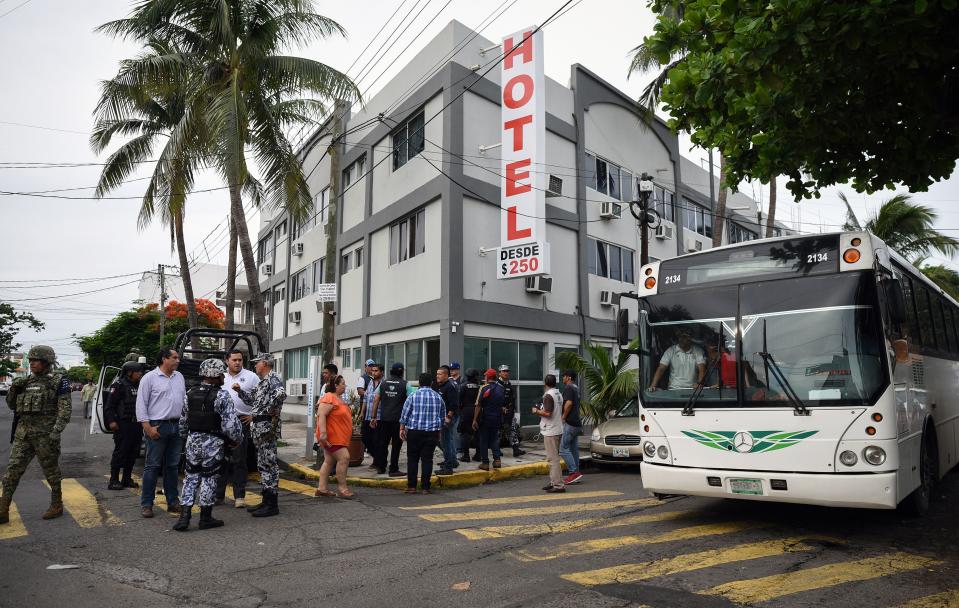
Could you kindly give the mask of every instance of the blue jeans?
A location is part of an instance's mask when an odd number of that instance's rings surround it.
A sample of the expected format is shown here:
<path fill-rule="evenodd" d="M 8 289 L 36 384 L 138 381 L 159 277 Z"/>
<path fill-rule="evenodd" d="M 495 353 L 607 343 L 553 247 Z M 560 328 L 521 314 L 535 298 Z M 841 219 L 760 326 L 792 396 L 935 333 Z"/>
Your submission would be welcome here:
<path fill-rule="evenodd" d="M 562 437 L 560 448 L 560 455 L 566 463 L 569 474 L 579 472 L 580 464 L 580 460 L 579 449 L 577 439 L 582 433 L 582 427 L 575 427 L 564 423 L 564 431 Z"/>
<path fill-rule="evenodd" d="M 178 502 L 178 472 L 182 446 L 178 422 L 162 421 L 156 428 L 160 436 L 156 441 L 146 436 L 146 451 L 141 494 L 141 507 L 153 507 L 158 475 L 162 466 L 164 492 L 168 506 Z M 156 424 L 155 420 L 150 424 Z"/>
<path fill-rule="evenodd" d="M 500 460 L 502 455 L 499 443 L 500 431 L 500 424 L 492 424 L 487 422 L 480 426 L 477 432 L 478 438 L 479 448 L 483 464 L 489 464 L 489 449 L 492 448 L 493 456 L 494 460 Z"/>
<path fill-rule="evenodd" d="M 443 428 L 441 433 L 440 444 L 444 457 L 443 468 L 450 469 L 458 466 L 457 454 L 458 448 L 458 433 L 457 428 L 460 421 L 460 416 L 458 413 L 448 425 Z"/>

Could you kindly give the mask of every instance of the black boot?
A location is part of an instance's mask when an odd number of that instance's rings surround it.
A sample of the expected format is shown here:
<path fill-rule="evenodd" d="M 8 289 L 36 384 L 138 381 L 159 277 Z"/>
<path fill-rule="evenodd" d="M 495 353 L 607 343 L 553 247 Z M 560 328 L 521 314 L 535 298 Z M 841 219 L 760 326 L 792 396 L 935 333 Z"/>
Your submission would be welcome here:
<path fill-rule="evenodd" d="M 515 457 L 519 457 L 526 454 L 526 451 L 525 451 L 518 447 L 513 447 L 513 456 Z"/>
<path fill-rule="evenodd" d="M 192 505 L 181 505 L 181 511 L 177 522 L 172 527 L 173 530 L 178 531 L 187 531 L 191 520 Z"/>
<path fill-rule="evenodd" d="M 120 490 L 124 489 L 124 487 L 119 480 L 119 470 L 115 469 L 111 471 L 108 487 L 109 490 Z"/>
<path fill-rule="evenodd" d="M 263 505 L 252 513 L 252 517 L 265 517 L 274 516 L 279 514 L 278 503 L 277 501 L 278 497 L 275 490 L 264 490 L 263 495 Z"/>
<path fill-rule="evenodd" d="M 246 508 L 247 512 L 252 513 L 258 510 L 264 506 L 266 499 L 265 497 L 266 495 L 265 491 L 261 493 L 261 501 L 257 503 L 253 504 L 249 504 Z"/>
<path fill-rule="evenodd" d="M 198 526 L 201 530 L 220 527 L 224 525 L 224 521 L 212 518 L 212 514 L 213 506 L 201 506 L 201 514 Z"/>

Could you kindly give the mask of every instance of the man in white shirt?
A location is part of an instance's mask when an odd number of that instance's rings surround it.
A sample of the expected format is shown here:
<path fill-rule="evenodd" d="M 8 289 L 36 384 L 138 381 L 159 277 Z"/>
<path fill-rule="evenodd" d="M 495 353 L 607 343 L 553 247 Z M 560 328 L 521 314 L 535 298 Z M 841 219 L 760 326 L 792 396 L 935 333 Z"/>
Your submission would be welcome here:
<path fill-rule="evenodd" d="M 670 372 L 668 383 L 668 390 L 685 390 L 692 389 L 697 385 L 702 383 L 705 376 L 705 356 L 702 349 L 693 344 L 689 330 L 681 330 L 678 334 L 678 343 L 668 348 L 663 354 L 648 390 L 652 392 L 658 390 L 659 383 L 666 371 Z"/>
<path fill-rule="evenodd" d="M 259 378 L 256 373 L 244 367 L 244 353 L 235 349 L 228 354 L 226 360 L 227 367 L 223 387 L 230 395 L 234 403 L 234 407 L 243 427 L 243 436 L 238 445 L 228 449 L 225 458 L 225 471 L 219 476 L 217 486 L 216 504 L 220 504 L 224 501 L 227 483 L 232 482 L 235 507 L 242 508 L 246 506 L 245 499 L 247 475 L 247 454 L 250 441 L 251 408 L 243 402 L 233 387 L 238 384 L 244 392 L 250 393 L 259 384 Z"/>

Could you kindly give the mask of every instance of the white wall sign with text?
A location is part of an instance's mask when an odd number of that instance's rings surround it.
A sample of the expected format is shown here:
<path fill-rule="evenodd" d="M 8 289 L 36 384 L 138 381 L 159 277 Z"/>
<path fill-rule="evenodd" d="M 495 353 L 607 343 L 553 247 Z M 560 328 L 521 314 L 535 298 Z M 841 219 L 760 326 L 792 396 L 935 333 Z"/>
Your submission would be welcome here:
<path fill-rule="evenodd" d="M 321 302 L 335 302 L 337 298 L 336 295 L 336 283 L 322 283 L 317 285 L 317 288 L 315 293 L 317 297 L 316 299 Z"/>
<path fill-rule="evenodd" d="M 543 243 L 533 242 L 509 247 L 504 247 L 497 249 L 497 279 L 509 279 L 549 273 L 549 243 Z"/>

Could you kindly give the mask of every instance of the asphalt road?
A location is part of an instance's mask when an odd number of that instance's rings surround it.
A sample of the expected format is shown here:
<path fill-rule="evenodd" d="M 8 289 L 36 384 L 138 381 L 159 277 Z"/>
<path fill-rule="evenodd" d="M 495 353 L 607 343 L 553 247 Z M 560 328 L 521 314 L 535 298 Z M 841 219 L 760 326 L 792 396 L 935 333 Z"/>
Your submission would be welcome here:
<path fill-rule="evenodd" d="M 172 606 L 429 606 L 672 607 L 753 606 L 908 607 L 959 606 L 959 528 L 956 524 L 959 474 L 949 475 L 930 516 L 922 520 L 905 519 L 892 512 L 827 509 L 694 498 L 655 501 L 642 488 L 638 474 L 626 470 L 589 472 L 564 495 L 544 495 L 542 477 L 410 497 L 392 490 L 357 488 L 358 500 L 316 499 L 307 485 L 285 480 L 279 517 L 256 520 L 226 505 L 215 512 L 228 523 L 224 528 L 180 534 L 169 530 L 176 518 L 162 514 L 151 520 L 140 519 L 137 495 L 105 490 L 111 438 L 88 435 L 78 415 L 64 434 L 63 471 L 69 487 L 68 515 L 46 523 L 39 518 L 49 499 L 38 465 L 32 465 L 14 497 L 20 520 L 0 529 L 0 605 L 37 607 Z M 0 415 L 0 437 L 8 437 L 11 415 L 5 409 Z M 9 446 L 2 440 L 0 463 L 6 464 Z M 79 566 L 74 569 L 48 570 L 53 564 Z"/>

